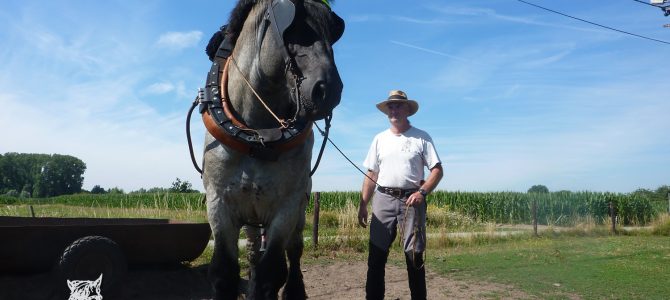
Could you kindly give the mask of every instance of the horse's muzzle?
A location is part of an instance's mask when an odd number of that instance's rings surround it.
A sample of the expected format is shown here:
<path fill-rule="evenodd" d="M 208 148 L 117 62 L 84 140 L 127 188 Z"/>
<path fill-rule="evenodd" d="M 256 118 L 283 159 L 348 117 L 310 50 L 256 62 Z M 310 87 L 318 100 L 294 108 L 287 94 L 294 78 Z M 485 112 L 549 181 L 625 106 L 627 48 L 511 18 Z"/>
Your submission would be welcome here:
<path fill-rule="evenodd" d="M 331 114 L 333 110 L 340 102 L 343 84 L 336 69 L 334 72 L 330 72 L 330 76 L 324 76 L 317 80 L 309 82 L 309 85 L 304 86 L 310 88 L 304 95 L 309 95 L 303 104 L 303 109 L 304 117 L 308 119 L 320 120 Z M 302 84 L 308 83 L 306 79 Z"/>

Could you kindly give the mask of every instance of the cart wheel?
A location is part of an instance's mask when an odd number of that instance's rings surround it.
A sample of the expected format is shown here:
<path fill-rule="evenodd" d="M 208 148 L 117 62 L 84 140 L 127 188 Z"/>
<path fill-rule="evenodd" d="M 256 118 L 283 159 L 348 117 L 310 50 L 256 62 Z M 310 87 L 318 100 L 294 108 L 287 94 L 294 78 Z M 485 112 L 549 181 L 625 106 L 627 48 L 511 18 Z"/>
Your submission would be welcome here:
<path fill-rule="evenodd" d="M 110 291 L 123 277 L 127 270 L 127 266 L 125 258 L 121 249 L 114 241 L 108 238 L 100 236 L 86 236 L 75 241 L 66 248 L 63 253 L 58 262 L 57 270 L 63 281 L 68 280 L 85 280 L 94 281 L 103 273 L 102 287 L 102 291 Z"/>

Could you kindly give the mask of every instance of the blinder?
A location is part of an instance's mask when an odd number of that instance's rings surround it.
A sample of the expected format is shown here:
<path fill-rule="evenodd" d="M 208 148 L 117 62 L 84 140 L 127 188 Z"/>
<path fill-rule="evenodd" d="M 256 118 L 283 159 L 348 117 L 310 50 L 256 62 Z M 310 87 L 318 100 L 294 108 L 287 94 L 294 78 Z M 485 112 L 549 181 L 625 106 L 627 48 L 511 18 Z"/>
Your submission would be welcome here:
<path fill-rule="evenodd" d="M 273 24 L 279 35 L 283 39 L 286 31 L 294 22 L 296 14 L 296 5 L 290 0 L 273 0 L 265 15 L 265 20 Z M 330 12 L 331 18 L 334 24 L 332 30 L 331 43 L 335 43 L 342 35 L 344 31 L 344 20 L 331 10 L 330 4 L 328 0 L 320 0 L 326 6 Z"/>
<path fill-rule="evenodd" d="M 274 0 L 271 4 L 266 14 L 265 18 L 273 23 L 277 30 L 280 36 L 283 38 L 285 32 L 290 26 L 293 22 L 295 18 L 296 11 L 295 4 L 289 0 Z"/>

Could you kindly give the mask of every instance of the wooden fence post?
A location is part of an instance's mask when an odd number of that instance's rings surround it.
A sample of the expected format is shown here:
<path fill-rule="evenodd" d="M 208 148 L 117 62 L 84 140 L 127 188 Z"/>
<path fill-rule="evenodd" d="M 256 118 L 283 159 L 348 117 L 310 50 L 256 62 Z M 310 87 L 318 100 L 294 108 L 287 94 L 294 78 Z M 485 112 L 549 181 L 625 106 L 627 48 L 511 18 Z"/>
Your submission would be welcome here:
<path fill-rule="evenodd" d="M 538 222 L 537 217 L 537 201 L 538 200 L 534 199 L 532 205 L 532 210 L 533 226 L 534 236 L 537 237 L 538 237 L 537 226 Z"/>
<path fill-rule="evenodd" d="M 614 209 L 614 205 L 611 200 L 610 203 L 610 216 L 612 219 L 612 233 L 616 234 L 616 209 Z"/>
<path fill-rule="evenodd" d="M 314 245 L 315 250 L 318 246 L 318 234 L 319 222 L 320 200 L 320 192 L 315 192 L 314 195 L 314 208 L 313 225 L 312 238 Z"/>
<path fill-rule="evenodd" d="M 668 201 L 668 212 L 670 215 L 670 190 L 667 195 Z"/>

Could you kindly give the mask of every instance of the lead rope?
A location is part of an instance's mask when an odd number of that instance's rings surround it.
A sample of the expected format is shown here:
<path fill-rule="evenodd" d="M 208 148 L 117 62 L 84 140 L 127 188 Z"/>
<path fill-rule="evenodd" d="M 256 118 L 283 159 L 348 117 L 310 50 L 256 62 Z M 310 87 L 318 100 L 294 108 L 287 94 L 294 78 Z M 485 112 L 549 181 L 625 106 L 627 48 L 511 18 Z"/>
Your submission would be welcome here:
<path fill-rule="evenodd" d="M 417 270 L 425 266 L 425 260 L 427 256 L 427 243 L 424 239 L 424 248 L 423 257 L 424 259 L 422 265 L 418 267 L 415 264 L 416 260 L 416 243 L 417 239 L 423 237 L 420 235 L 421 231 L 418 225 L 418 221 L 417 216 L 416 209 L 407 204 L 405 206 L 405 211 L 403 219 L 403 223 L 399 225 L 400 229 L 399 230 L 402 237 L 399 241 L 399 246 L 404 250 L 404 240 L 405 234 L 404 236 L 405 229 L 407 222 L 407 215 L 410 208 L 414 209 L 414 216 L 415 216 L 414 220 L 413 229 L 414 239 L 412 243 L 412 266 Z M 426 200 L 424 197 L 424 203 Z"/>
<path fill-rule="evenodd" d="M 314 174 L 319 165 L 321 159 L 326 145 L 326 143 L 328 140 L 329 131 L 331 124 L 330 122 L 332 118 L 332 113 L 325 118 L 325 132 L 320 128 L 316 122 L 314 123 L 321 134 L 324 138 L 316 161 L 314 166 L 310 173 L 310 177 Z"/>

